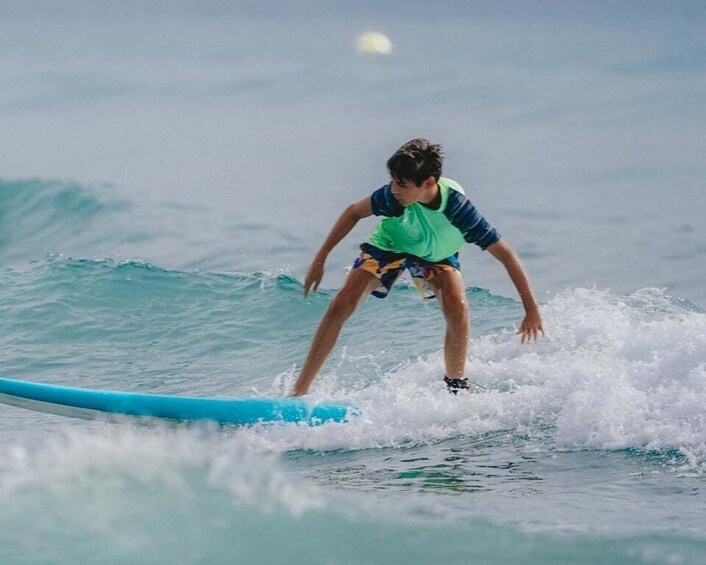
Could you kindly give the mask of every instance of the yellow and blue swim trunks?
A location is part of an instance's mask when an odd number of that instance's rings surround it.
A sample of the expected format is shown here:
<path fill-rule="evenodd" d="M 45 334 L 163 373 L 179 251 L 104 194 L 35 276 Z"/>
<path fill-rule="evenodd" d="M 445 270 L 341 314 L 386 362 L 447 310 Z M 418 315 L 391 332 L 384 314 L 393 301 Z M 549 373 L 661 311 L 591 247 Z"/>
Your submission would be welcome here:
<path fill-rule="evenodd" d="M 380 284 L 371 294 L 379 298 L 385 298 L 394 283 L 406 268 L 408 270 L 416 287 L 424 299 L 430 299 L 436 297 L 428 281 L 432 280 L 438 271 L 445 271 L 460 270 L 460 264 L 457 253 L 450 257 L 439 262 L 430 262 L 415 256 L 383 250 L 368 243 L 364 243 L 360 246 L 362 254 L 355 260 L 353 268 L 365 271 L 377 277 Z"/>

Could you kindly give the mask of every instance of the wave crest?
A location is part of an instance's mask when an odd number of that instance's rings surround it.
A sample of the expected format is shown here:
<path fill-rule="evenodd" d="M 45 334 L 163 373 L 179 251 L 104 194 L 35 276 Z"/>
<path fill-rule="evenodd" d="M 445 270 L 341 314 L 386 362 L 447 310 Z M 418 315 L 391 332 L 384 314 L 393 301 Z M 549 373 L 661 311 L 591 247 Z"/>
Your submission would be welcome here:
<path fill-rule="evenodd" d="M 14 181 L 0 180 L 0 231 L 2 238 L 0 257 L 6 262 L 34 259 L 44 255 L 49 251 L 65 251 L 86 252 L 107 239 L 119 240 L 119 233 L 113 230 L 112 218 L 117 214 L 129 210 L 130 206 L 125 202 L 100 197 L 98 192 L 72 182 L 36 180 L 18 180 Z"/>

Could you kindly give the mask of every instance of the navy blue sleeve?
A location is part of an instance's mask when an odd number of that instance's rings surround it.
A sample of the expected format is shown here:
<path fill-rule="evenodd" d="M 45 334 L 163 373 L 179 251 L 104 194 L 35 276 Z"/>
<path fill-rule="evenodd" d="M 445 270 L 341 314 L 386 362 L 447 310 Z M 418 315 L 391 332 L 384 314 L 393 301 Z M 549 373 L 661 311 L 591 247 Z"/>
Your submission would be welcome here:
<path fill-rule="evenodd" d="M 449 195 L 447 205 L 444 213 L 449 220 L 455 227 L 461 231 L 466 242 L 470 243 L 474 243 L 484 250 L 489 246 L 499 241 L 500 235 L 479 213 L 467 197 L 461 193 L 454 190 L 449 190 Z"/>
<path fill-rule="evenodd" d="M 404 207 L 393 197 L 391 190 L 391 184 L 389 183 L 373 192 L 371 196 L 371 206 L 374 215 L 379 216 L 395 217 L 403 215 Z"/>

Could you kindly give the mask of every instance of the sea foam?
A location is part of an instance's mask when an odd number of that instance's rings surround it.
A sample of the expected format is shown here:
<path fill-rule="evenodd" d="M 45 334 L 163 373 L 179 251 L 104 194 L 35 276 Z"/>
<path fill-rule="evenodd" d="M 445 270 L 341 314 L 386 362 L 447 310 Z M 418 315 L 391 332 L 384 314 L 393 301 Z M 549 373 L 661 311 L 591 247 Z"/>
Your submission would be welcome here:
<path fill-rule="evenodd" d="M 440 441 L 460 435 L 473 435 L 505 430 L 542 442 L 545 448 L 561 450 L 610 450 L 631 449 L 662 452 L 679 451 L 697 468 L 706 466 L 706 420 L 702 408 L 706 403 L 706 315 L 688 302 L 673 299 L 659 289 L 644 289 L 623 297 L 597 289 L 577 289 L 559 294 L 542 307 L 546 336 L 531 345 L 523 345 L 511 330 L 473 339 L 467 371 L 471 379 L 487 388 L 467 395 L 449 396 L 442 384 L 443 364 L 441 351 L 414 359 L 368 383 L 369 375 L 361 375 L 361 382 L 352 385 L 349 378 L 339 383 L 336 371 L 320 376 L 313 389 L 314 397 L 350 399 L 360 405 L 363 415 L 349 424 L 331 424 L 318 429 L 292 428 L 267 428 L 244 432 L 252 442 L 270 450 L 313 449 L 361 449 L 379 447 L 396 447 Z M 294 378 L 294 371 L 279 376 L 270 392 L 283 394 Z"/>

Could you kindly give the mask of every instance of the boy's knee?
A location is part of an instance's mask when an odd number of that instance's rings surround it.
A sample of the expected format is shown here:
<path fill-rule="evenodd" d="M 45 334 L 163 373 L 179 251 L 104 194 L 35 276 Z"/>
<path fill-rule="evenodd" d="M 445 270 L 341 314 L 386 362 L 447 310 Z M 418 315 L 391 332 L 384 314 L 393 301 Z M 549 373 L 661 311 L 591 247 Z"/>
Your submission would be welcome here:
<path fill-rule="evenodd" d="M 342 289 L 334 298 L 329 307 L 329 314 L 339 318 L 348 318 L 356 309 L 358 301 L 358 297 Z"/>
<path fill-rule="evenodd" d="M 443 297 L 443 310 L 445 318 L 450 322 L 456 322 L 461 323 L 468 320 L 468 309 L 466 297 L 460 294 L 451 293 Z"/>

